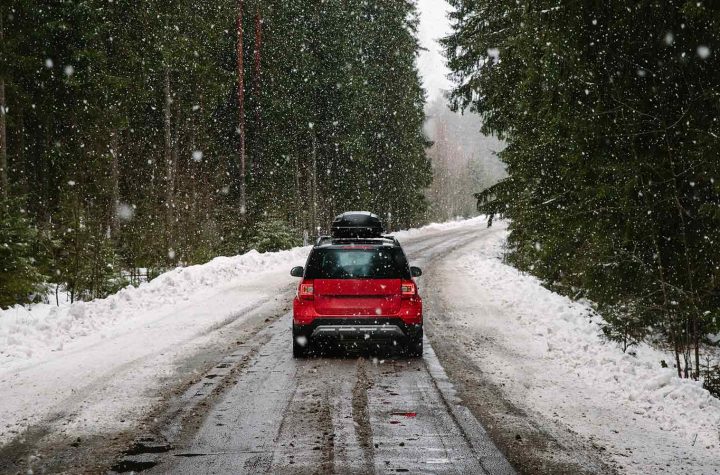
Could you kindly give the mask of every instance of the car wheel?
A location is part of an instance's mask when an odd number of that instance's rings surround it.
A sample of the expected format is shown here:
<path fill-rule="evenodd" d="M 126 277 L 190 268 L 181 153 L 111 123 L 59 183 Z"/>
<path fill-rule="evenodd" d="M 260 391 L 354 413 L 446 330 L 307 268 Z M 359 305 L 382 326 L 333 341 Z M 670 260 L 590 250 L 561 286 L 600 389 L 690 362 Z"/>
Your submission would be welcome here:
<path fill-rule="evenodd" d="M 308 348 L 310 343 L 308 338 L 304 336 L 297 336 L 293 331 L 293 358 L 302 358 L 306 356 Z"/>
<path fill-rule="evenodd" d="M 408 342 L 408 355 L 414 358 L 422 358 L 422 336 L 419 338 L 411 338 Z"/>

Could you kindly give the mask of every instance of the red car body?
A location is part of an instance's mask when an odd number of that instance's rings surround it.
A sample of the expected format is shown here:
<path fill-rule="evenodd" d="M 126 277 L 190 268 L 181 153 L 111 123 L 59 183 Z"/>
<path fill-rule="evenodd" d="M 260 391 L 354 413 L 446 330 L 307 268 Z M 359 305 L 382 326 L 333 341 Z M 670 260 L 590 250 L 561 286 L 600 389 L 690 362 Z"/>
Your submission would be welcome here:
<path fill-rule="evenodd" d="M 294 268 L 291 274 L 303 278 L 299 284 L 293 303 L 293 346 L 295 357 L 304 355 L 312 341 L 332 339 L 353 342 L 373 342 L 377 340 L 391 341 L 394 345 L 403 344 L 411 355 L 422 356 L 422 328 L 423 320 L 422 301 L 413 277 L 421 274 L 419 268 L 410 268 L 399 243 L 389 236 L 373 239 L 327 239 L 318 243 L 312 250 L 305 268 Z"/>
<path fill-rule="evenodd" d="M 293 305 L 293 324 L 298 325 L 310 325 L 318 318 L 334 318 L 340 323 L 349 318 L 365 318 L 371 321 L 396 317 L 401 319 L 405 325 L 422 324 L 422 300 L 417 291 L 417 286 L 413 280 L 390 279 L 367 279 L 347 280 L 325 279 L 305 279 L 300 283 Z M 308 291 L 309 286 L 313 291 Z"/>

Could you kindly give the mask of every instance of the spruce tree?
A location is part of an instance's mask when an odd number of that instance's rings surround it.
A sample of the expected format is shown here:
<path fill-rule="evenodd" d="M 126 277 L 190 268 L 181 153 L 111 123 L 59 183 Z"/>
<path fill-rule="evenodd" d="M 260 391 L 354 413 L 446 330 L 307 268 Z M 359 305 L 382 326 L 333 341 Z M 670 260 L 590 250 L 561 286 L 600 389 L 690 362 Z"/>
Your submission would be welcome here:
<path fill-rule="evenodd" d="M 45 277 L 39 272 L 37 259 L 38 241 L 37 229 L 29 221 L 26 210 L 22 208 L 21 199 L 0 199 L 0 307 L 5 307 L 20 303 L 25 303 L 32 300 L 35 295 L 43 291 Z"/>
<path fill-rule="evenodd" d="M 699 348 L 704 334 L 717 330 L 712 316 L 717 309 L 718 215 L 714 212 L 720 199 L 716 183 L 718 142 L 717 97 L 712 91 L 720 84 L 718 62 L 720 13 L 699 2 L 624 2 L 556 5 L 549 2 L 521 3 L 453 0 L 454 31 L 444 42 L 458 86 L 452 94 L 455 107 L 469 107 L 483 115 L 485 132 L 495 132 L 509 142 L 501 157 L 507 165 L 510 178 L 478 194 L 481 211 L 510 216 L 511 261 L 522 268 L 533 271 L 551 286 L 568 294 L 591 297 L 622 334 L 629 324 L 636 339 L 649 334 L 662 334 L 674 352 L 679 375 L 699 374 Z"/>
<path fill-rule="evenodd" d="M 29 225 L 45 232 L 50 283 L 68 285 L 79 299 L 104 295 L 121 271 L 136 277 L 141 269 L 152 275 L 174 266 L 203 262 L 217 255 L 245 252 L 265 227 L 270 215 L 283 222 L 296 238 L 324 230 L 334 215 L 350 208 L 369 209 L 385 215 L 393 225 L 407 226 L 421 221 L 426 205 L 421 189 L 429 184 L 430 172 L 422 133 L 423 95 L 414 61 L 417 51 L 414 2 L 373 0 L 368 2 L 245 1 L 242 27 L 246 109 L 247 191 L 248 213 L 242 217 L 238 207 L 240 170 L 236 159 L 238 143 L 236 1 L 200 2 L 186 0 L 135 2 L 129 0 L 46 3 L 29 0 L 4 9 L 0 73 L 5 85 L 8 175 L 11 196 L 23 196 Z M 94 251 L 83 255 L 83 246 Z"/>

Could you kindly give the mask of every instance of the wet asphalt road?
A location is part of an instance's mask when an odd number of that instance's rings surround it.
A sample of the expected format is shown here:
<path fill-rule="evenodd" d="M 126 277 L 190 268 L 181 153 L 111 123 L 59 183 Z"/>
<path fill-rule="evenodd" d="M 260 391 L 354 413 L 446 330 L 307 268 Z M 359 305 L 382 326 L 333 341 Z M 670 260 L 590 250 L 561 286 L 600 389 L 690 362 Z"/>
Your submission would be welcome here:
<path fill-rule="evenodd" d="M 424 358 L 411 359 L 400 356 L 391 348 L 364 349 L 357 353 L 337 352 L 304 359 L 293 359 L 291 352 L 291 314 L 286 314 L 258 333 L 254 340 L 227 357 L 183 396 L 185 412 L 194 416 L 194 422 L 183 421 L 170 424 L 161 432 L 169 443 L 156 453 L 136 454 L 127 460 L 153 460 L 147 466 L 129 464 L 125 466 L 154 473 L 194 474 L 199 473 L 415 473 L 500 474 L 514 472 L 471 413 L 461 404 L 426 338 Z M 433 261 L 477 237 L 478 229 L 448 238 L 448 234 L 403 243 L 412 265 L 430 267 Z M 193 398 L 201 398 L 212 391 L 217 393 L 212 402 L 193 405 Z M 215 387 L 215 380 L 231 380 L 222 387 Z"/>

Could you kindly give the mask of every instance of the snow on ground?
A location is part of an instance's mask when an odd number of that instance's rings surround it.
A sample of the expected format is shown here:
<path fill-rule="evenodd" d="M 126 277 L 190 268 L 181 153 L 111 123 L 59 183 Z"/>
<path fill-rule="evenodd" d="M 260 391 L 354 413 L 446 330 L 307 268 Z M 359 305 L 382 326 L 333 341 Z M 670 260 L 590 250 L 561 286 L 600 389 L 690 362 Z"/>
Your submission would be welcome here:
<path fill-rule="evenodd" d="M 477 217 L 468 219 L 457 218 L 455 220 L 442 223 L 432 223 L 419 228 L 389 233 L 398 239 L 401 243 L 408 239 L 412 239 L 430 235 L 437 233 L 442 233 L 450 231 L 480 226 L 484 227 L 487 220 L 488 219 L 482 215 Z"/>
<path fill-rule="evenodd" d="M 208 345 L 224 343 L 215 330 L 230 322 L 243 323 L 248 311 L 275 299 L 295 280 L 289 276 L 289 266 L 303 264 L 309 248 L 297 248 L 289 251 L 262 254 L 252 251 L 241 256 L 216 258 L 207 264 L 175 269 L 137 287 L 128 287 L 107 298 L 61 306 L 39 304 L 26 307 L 19 306 L 0 312 L 0 444 L 6 442 L 27 427 L 43 420 L 54 420 L 56 430 L 66 433 L 90 434 L 126 429 L 139 420 L 156 401 L 166 379 L 174 376 L 179 363 Z"/>
<path fill-rule="evenodd" d="M 671 356 L 641 345 L 635 358 L 600 340 L 599 321 L 588 305 L 572 301 L 543 288 L 538 280 L 500 262 L 504 233 L 494 240 L 482 239 L 454 254 L 440 266 L 445 277 L 443 292 L 456 309 L 450 317 L 464 330 L 485 337 L 490 342 L 467 350 L 498 384 L 502 384 L 515 404 L 565 425 L 605 448 L 606 453 L 628 473 L 716 473 L 720 464 L 720 401 L 711 397 L 698 383 L 678 379 L 673 370 L 660 368 L 660 360 L 672 361 Z M 177 377 L 178 363 L 209 344 L 222 343 L 223 325 L 229 321 L 241 326 L 246 312 L 273 300 L 287 304 L 284 291 L 297 281 L 288 272 L 293 265 L 303 265 L 309 247 L 280 252 L 217 258 L 207 264 L 176 269 L 136 288 L 129 287 L 105 299 L 56 307 L 44 304 L 0 310 L 0 445 L 40 420 L 54 419 L 66 434 L 98 433 L 131 428 L 152 407 L 168 378 Z M 484 226 L 482 217 L 470 220 L 431 225 L 418 229 L 393 233 L 401 242 L 466 228 Z"/>
<path fill-rule="evenodd" d="M 297 248 L 288 251 L 261 254 L 254 251 L 235 257 L 219 257 L 206 264 L 175 269 L 137 287 L 130 286 L 109 297 L 88 302 L 77 302 L 71 305 L 36 304 L 28 307 L 18 306 L 0 312 L 0 359 L 0 368 L 5 368 L 9 362 L 13 363 L 19 360 L 37 360 L 47 356 L 51 352 L 62 351 L 65 344 L 79 338 L 96 335 L 106 339 L 118 331 L 123 332 L 149 321 L 149 313 L 184 305 L 197 291 L 213 288 L 221 284 L 254 276 L 260 271 L 267 272 L 286 268 L 289 262 L 303 262 L 309 248 Z"/>
<path fill-rule="evenodd" d="M 166 379 L 174 376 L 180 361 L 201 351 L 203 345 L 223 343 L 217 330 L 229 322 L 242 326 L 248 311 L 273 300 L 282 305 L 289 303 L 282 289 L 289 289 L 297 280 L 288 274 L 292 266 L 303 265 L 310 246 L 285 251 L 262 254 L 252 251 L 240 256 L 217 258 L 205 264 L 175 269 L 137 287 L 128 287 L 107 298 L 59 306 L 43 304 L 0 310 L 0 444 L 5 443 L 27 427 L 42 420 L 53 419 L 67 433 L 83 434 L 126 429 L 143 416 L 156 401 Z M 410 239 L 454 229 L 475 221 L 432 224 L 424 228 L 395 233 L 400 239 Z"/>
<path fill-rule="evenodd" d="M 240 256 L 216 258 L 206 264 L 174 269 L 149 282 L 143 283 L 137 287 L 130 286 L 109 297 L 88 302 L 79 302 L 69 305 L 37 304 L 29 306 L 17 306 L 0 312 L 0 372 L 24 363 L 42 360 L 64 349 L 65 345 L 79 339 L 97 337 L 102 339 L 111 337 L 119 332 L 123 333 L 153 319 L 152 315 L 184 306 L 199 291 L 214 288 L 221 284 L 257 279 L 259 274 L 288 271 L 292 265 L 303 265 L 310 246 L 280 252 L 262 253 L 252 251 Z M 443 232 L 479 223 L 482 217 L 468 220 L 458 220 L 440 224 L 434 223 L 420 228 L 392 233 L 400 240 L 418 238 L 432 233 Z M 293 279 L 289 277 L 280 280 L 282 284 L 289 284 Z"/>
<path fill-rule="evenodd" d="M 672 356 L 644 345 L 637 348 L 637 356 L 626 355 L 614 344 L 605 342 L 600 338 L 599 318 L 588 305 L 576 302 L 548 290 L 535 278 L 500 262 L 506 236 L 501 232 L 496 240 L 466 248 L 444 263 L 442 275 L 447 277 L 444 291 L 449 302 L 458 302 L 451 319 L 465 330 L 484 337 L 492 343 L 469 349 L 472 356 L 499 386 L 503 385 L 509 396 L 518 406 L 564 424 L 599 446 L 625 473 L 720 473 L 720 400 L 714 398 L 697 382 L 679 379 L 674 369 L 661 367 L 660 360 L 673 361 Z"/>

